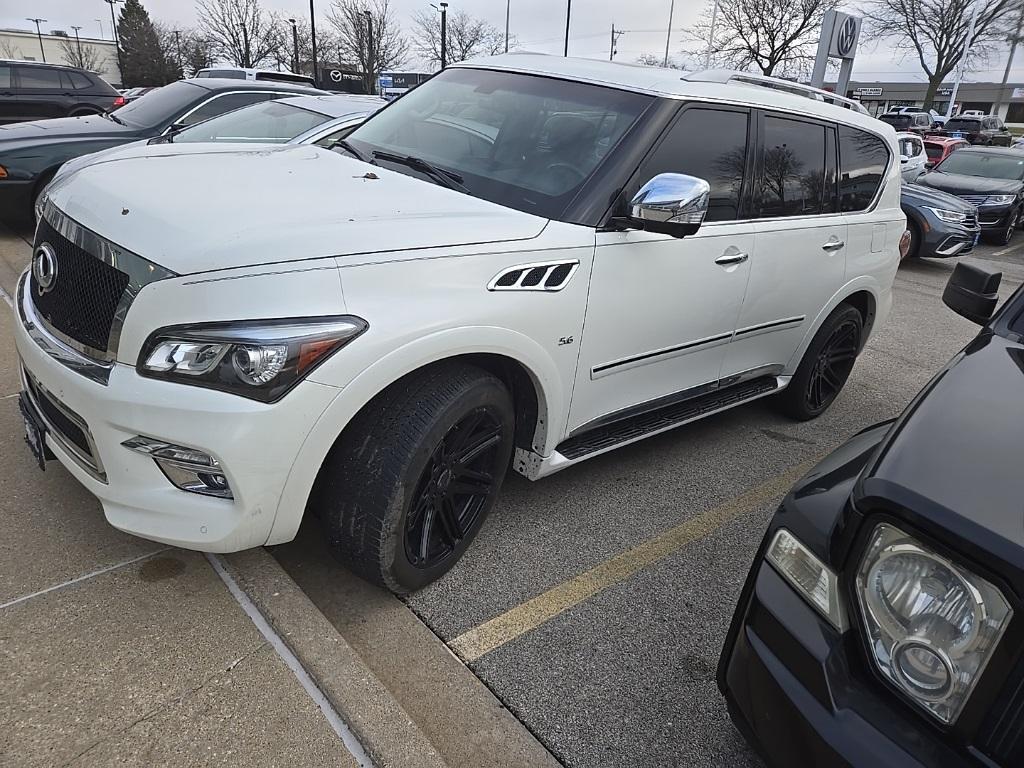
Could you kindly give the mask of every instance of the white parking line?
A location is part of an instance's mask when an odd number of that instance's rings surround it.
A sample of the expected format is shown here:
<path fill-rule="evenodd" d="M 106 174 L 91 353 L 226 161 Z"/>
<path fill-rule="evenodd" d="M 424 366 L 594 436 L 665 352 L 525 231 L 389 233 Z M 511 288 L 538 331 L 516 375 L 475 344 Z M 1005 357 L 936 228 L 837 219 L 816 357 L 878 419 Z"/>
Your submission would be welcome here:
<path fill-rule="evenodd" d="M 292 672 L 308 695 L 323 713 L 328 723 L 361 768 L 373 768 L 373 764 L 369 756 L 347 724 L 320 689 L 295 655 L 273 628 L 249 597 L 245 594 L 225 568 L 223 561 L 219 556 L 207 553 L 206 557 L 231 594 L 281 659 Z"/>
<path fill-rule="evenodd" d="M 112 565 L 94 571 L 36 592 L 16 598 L 0 605 L 0 610 L 16 605 L 36 597 L 68 587 L 87 580 L 141 561 L 171 549 L 170 547 L 165 547 L 149 553 Z"/>
<path fill-rule="evenodd" d="M 0 296 L 13 310 L 14 306 L 14 302 L 13 299 L 1 285 L 0 288 Z"/>

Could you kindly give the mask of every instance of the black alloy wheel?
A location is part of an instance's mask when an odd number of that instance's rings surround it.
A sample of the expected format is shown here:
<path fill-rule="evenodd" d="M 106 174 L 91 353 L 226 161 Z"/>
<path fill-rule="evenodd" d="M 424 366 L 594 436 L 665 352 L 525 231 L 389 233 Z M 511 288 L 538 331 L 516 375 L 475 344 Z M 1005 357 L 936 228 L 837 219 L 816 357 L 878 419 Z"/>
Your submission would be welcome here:
<path fill-rule="evenodd" d="M 1011 241 L 1017 227 L 1019 216 L 1019 210 L 1015 209 L 1010 215 L 1010 218 L 1005 229 L 1001 234 L 999 238 L 999 244 L 1006 245 Z"/>
<path fill-rule="evenodd" d="M 404 536 L 406 555 L 410 563 L 416 568 L 433 568 L 451 557 L 468 534 L 475 529 L 479 516 L 496 490 L 495 458 L 501 452 L 504 428 L 500 416 L 494 409 L 482 405 L 451 427 L 434 451 L 422 473 L 407 517 Z"/>
<path fill-rule="evenodd" d="M 812 410 L 823 411 L 835 398 L 845 383 L 854 365 L 857 355 L 861 328 L 859 323 L 851 318 L 835 326 L 816 358 L 806 385 L 806 398 Z"/>

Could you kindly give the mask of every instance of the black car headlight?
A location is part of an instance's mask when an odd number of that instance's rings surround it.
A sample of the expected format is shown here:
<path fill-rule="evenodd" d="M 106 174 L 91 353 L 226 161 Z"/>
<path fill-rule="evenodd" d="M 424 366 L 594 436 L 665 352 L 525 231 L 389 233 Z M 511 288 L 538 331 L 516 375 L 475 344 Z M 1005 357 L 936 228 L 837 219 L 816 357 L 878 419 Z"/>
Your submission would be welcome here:
<path fill-rule="evenodd" d="M 1011 194 L 1007 194 L 1003 195 L 989 195 L 982 204 L 984 206 L 991 206 L 1008 205 L 1012 203 L 1016 200 L 1016 196 Z"/>
<path fill-rule="evenodd" d="M 137 366 L 140 375 L 224 391 L 264 402 L 275 402 L 331 355 L 365 331 L 368 326 L 364 320 L 353 316 L 307 318 L 219 323 L 165 327 L 153 333 L 143 346 Z"/>
<path fill-rule="evenodd" d="M 968 214 L 963 212 L 944 209 L 927 206 L 922 206 L 927 210 L 931 212 L 942 221 L 949 223 L 963 223 L 968 219 Z"/>
<path fill-rule="evenodd" d="M 874 530 L 858 571 L 856 586 L 863 620 L 868 635 L 871 653 L 879 670 L 919 706 L 944 723 L 955 721 L 975 686 L 1013 614 L 1001 592 L 989 582 L 925 547 L 922 543 L 890 524 L 879 524 Z"/>

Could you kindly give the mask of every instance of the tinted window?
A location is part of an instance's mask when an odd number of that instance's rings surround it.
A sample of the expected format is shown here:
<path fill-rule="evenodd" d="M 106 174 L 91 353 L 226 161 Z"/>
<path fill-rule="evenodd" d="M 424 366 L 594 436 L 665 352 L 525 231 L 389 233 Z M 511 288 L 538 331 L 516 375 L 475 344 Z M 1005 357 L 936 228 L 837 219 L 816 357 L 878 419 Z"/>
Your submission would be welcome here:
<path fill-rule="evenodd" d="M 880 185 L 888 163 L 888 151 L 884 142 L 879 138 L 863 130 L 841 125 L 839 129 L 840 149 L 840 189 L 841 211 L 846 212 L 864 210 L 871 204 Z"/>
<path fill-rule="evenodd" d="M 147 127 L 160 125 L 175 119 L 188 107 L 210 93 L 206 89 L 186 81 L 178 81 L 150 92 L 118 109 L 117 116 L 124 121 L 133 125 Z"/>
<path fill-rule="evenodd" d="M 951 118 L 945 125 L 945 129 L 951 131 L 960 131 L 975 132 L 981 129 L 981 121 L 976 118 Z"/>
<path fill-rule="evenodd" d="M 768 116 L 764 121 L 764 151 L 759 189 L 760 213 L 762 217 L 812 215 L 820 213 L 823 201 L 825 181 L 825 126 Z"/>
<path fill-rule="evenodd" d="M 53 89 L 58 90 L 62 88 L 60 76 L 60 71 L 43 67 L 19 67 L 20 87 L 28 89 Z"/>
<path fill-rule="evenodd" d="M 273 81 L 286 82 L 311 85 L 313 81 L 310 77 L 281 72 L 282 73 L 272 72 L 260 72 L 255 75 L 255 80 L 268 81 Z"/>
<path fill-rule="evenodd" d="M 208 142 L 212 141 L 233 142 L 285 143 L 290 139 L 326 121 L 327 116 L 291 105 L 271 101 L 256 104 L 214 117 L 200 124 L 180 132 L 174 138 L 174 142 Z"/>
<path fill-rule="evenodd" d="M 330 148 L 338 141 L 344 138 L 358 127 L 358 125 L 349 125 L 349 126 L 333 131 L 314 142 L 318 146 L 326 148 Z"/>
<path fill-rule="evenodd" d="M 683 113 L 641 168 L 637 181 L 639 186 L 660 173 L 681 173 L 705 179 L 712 188 L 706 221 L 732 220 L 738 217 L 747 156 L 748 116 L 747 112 L 691 108 Z"/>
<path fill-rule="evenodd" d="M 11 68 L 8 66 L 4 66 L 0 65 L 0 88 L 11 88 Z"/>
<path fill-rule="evenodd" d="M 82 74 L 77 72 L 69 72 L 68 74 L 75 89 L 87 89 L 92 87 L 92 83 L 89 78 Z"/>
<path fill-rule="evenodd" d="M 902 138 L 898 140 L 900 154 L 909 157 L 913 157 L 919 155 L 921 151 L 920 143 L 910 138 Z"/>
<path fill-rule="evenodd" d="M 217 78 L 240 79 L 246 79 L 246 73 L 238 70 L 202 70 L 195 77 L 206 78 Z"/>
<path fill-rule="evenodd" d="M 879 119 L 891 125 L 898 130 L 903 130 L 911 126 L 911 118 L 909 115 L 897 114 L 887 114 L 881 116 Z"/>
<path fill-rule="evenodd" d="M 287 95 L 288 94 L 276 94 L 248 92 L 244 93 L 232 93 L 216 97 L 183 118 L 181 122 L 187 125 L 191 125 L 221 114 L 252 104 Z"/>

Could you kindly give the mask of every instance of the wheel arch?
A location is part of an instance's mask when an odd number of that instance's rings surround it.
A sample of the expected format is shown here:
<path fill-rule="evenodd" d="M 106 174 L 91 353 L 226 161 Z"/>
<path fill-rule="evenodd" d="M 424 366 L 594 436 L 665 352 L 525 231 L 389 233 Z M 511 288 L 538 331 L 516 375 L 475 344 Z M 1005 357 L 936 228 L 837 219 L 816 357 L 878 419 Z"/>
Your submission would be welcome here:
<path fill-rule="evenodd" d="M 438 363 L 462 360 L 488 371 L 506 383 L 512 393 L 516 414 L 515 446 L 547 454 L 552 436 L 561 434 L 567 409 L 560 377 L 554 363 L 535 342 L 513 331 L 476 328 L 442 332 L 400 348 L 369 366 L 342 388 L 308 434 L 294 461 L 279 502 L 267 544 L 284 543 L 294 538 L 305 512 L 306 506 L 320 470 L 329 453 L 355 416 L 380 394 L 406 377 Z M 490 341 L 479 339 L 480 331 L 493 331 Z M 464 337 L 465 344 L 451 344 L 457 337 Z M 439 340 L 447 352 L 437 353 Z"/>
<path fill-rule="evenodd" d="M 825 304 L 808 329 L 800 345 L 791 358 L 786 367 L 786 373 L 792 373 L 800 363 L 808 346 L 823 323 L 834 310 L 842 304 L 849 304 L 860 311 L 864 324 L 864 331 L 861 341 L 861 350 L 866 344 L 879 318 L 880 309 L 883 321 L 891 302 L 891 288 L 886 292 L 874 278 L 863 276 L 852 280 L 844 286 Z"/>

